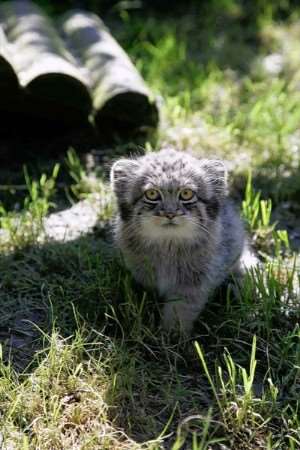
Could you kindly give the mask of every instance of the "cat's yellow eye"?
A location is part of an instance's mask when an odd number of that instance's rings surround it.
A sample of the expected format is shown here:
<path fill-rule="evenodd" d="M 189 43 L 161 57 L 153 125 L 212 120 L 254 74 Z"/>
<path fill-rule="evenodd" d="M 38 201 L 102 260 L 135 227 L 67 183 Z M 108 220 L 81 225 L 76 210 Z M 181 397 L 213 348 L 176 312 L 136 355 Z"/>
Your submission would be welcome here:
<path fill-rule="evenodd" d="M 190 189 L 188 188 L 184 188 L 186 189 L 182 189 L 179 195 L 180 200 L 187 201 L 191 200 L 194 196 L 194 192 Z"/>
<path fill-rule="evenodd" d="M 158 201 L 161 197 L 160 192 L 158 190 L 154 189 L 147 189 L 144 194 L 145 198 L 151 201 Z"/>

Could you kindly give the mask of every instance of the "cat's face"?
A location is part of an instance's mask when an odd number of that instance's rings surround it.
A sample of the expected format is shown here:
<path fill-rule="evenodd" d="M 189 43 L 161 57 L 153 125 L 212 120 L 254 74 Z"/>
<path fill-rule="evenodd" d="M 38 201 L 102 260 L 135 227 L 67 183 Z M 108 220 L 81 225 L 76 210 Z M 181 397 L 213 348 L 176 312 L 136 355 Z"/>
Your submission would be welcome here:
<path fill-rule="evenodd" d="M 210 231 L 209 227 L 216 219 L 222 199 L 225 194 L 225 172 L 223 164 L 218 161 L 199 160 L 185 153 L 177 152 L 173 150 L 163 150 L 130 160 L 120 160 L 115 163 L 111 172 L 112 185 L 116 195 L 122 220 L 133 228 L 140 237 L 149 241 L 175 240 L 193 241 L 201 235 L 209 235 Z"/>

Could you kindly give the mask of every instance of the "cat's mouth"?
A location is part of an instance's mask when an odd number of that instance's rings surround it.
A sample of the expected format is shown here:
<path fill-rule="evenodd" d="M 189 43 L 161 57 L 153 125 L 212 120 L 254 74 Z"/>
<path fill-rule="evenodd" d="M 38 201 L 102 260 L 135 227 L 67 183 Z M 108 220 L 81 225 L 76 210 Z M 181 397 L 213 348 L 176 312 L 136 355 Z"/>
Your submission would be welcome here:
<path fill-rule="evenodd" d="M 185 220 L 183 220 L 183 217 L 178 215 L 179 216 L 177 216 L 170 218 L 164 217 L 160 217 L 158 221 L 157 220 L 157 224 L 165 229 L 168 228 L 173 229 L 181 227 L 185 224 Z"/>
<path fill-rule="evenodd" d="M 153 217 L 145 219 L 142 222 L 141 233 L 144 238 L 153 242 L 161 244 L 165 239 L 169 240 L 172 239 L 184 241 L 189 240 L 193 240 L 195 235 L 197 234 L 197 228 L 193 221 L 189 221 L 185 220 L 181 217 L 175 217 L 171 219 L 167 219 L 166 217 L 157 217 L 153 216 Z"/>
<path fill-rule="evenodd" d="M 169 221 L 171 222 L 163 223 L 162 226 L 167 227 L 172 227 L 176 226 L 175 227 L 179 225 L 178 223 L 173 222 Z"/>

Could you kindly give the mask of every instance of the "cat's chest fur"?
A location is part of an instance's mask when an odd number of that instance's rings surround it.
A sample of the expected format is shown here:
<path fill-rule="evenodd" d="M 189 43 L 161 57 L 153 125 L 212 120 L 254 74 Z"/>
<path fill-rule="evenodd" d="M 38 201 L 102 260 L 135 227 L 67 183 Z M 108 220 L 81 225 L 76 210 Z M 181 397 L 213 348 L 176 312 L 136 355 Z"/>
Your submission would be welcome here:
<path fill-rule="evenodd" d="M 178 247 L 169 243 L 164 246 L 160 245 L 154 245 L 150 247 L 142 249 L 137 253 L 128 248 L 123 253 L 125 255 L 125 263 L 132 273 L 138 282 L 150 288 L 156 288 L 160 295 L 165 295 L 171 292 L 175 292 L 177 287 L 183 284 L 197 285 L 201 284 L 201 281 L 205 267 L 206 253 L 210 250 L 206 247 L 201 252 L 196 244 L 194 248 L 187 249 L 183 247 Z"/>

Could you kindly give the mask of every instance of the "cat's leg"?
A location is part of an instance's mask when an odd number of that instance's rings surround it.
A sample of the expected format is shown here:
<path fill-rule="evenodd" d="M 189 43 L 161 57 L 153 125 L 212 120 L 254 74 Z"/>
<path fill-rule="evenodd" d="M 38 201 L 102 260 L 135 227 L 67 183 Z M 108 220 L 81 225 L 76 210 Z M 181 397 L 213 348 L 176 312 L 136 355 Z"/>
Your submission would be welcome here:
<path fill-rule="evenodd" d="M 188 335 L 191 333 L 195 321 L 207 302 L 208 297 L 208 293 L 206 289 L 197 288 L 185 290 L 184 291 L 175 295 L 171 295 L 166 298 L 163 310 L 163 327 L 168 331 L 181 332 Z"/>

